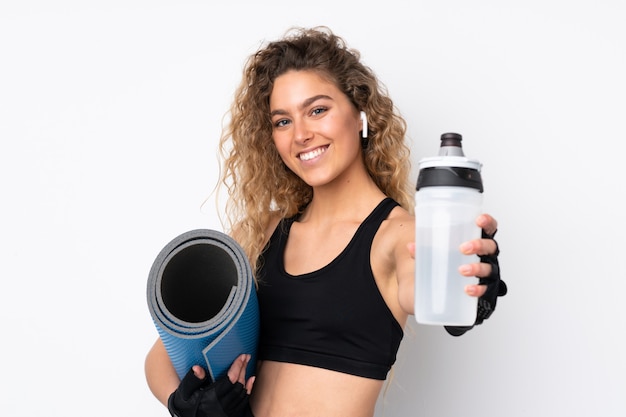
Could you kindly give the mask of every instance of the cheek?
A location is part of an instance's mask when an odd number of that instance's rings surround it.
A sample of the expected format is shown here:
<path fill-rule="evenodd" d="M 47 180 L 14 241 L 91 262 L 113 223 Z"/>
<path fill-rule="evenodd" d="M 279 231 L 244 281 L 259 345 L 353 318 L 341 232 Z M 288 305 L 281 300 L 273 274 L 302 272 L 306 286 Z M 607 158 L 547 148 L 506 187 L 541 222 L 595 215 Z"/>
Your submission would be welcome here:
<path fill-rule="evenodd" d="M 338 138 L 343 138 L 351 143 L 354 141 L 354 143 L 360 146 L 359 123 L 349 117 L 338 117 L 334 118 L 329 118 L 328 123 L 323 127 L 327 133 L 328 136 Z"/>
<path fill-rule="evenodd" d="M 276 133 L 272 135 L 272 140 L 274 145 L 280 156 L 284 160 L 290 153 L 290 141 L 285 138 L 284 136 L 279 133 L 277 135 Z"/>

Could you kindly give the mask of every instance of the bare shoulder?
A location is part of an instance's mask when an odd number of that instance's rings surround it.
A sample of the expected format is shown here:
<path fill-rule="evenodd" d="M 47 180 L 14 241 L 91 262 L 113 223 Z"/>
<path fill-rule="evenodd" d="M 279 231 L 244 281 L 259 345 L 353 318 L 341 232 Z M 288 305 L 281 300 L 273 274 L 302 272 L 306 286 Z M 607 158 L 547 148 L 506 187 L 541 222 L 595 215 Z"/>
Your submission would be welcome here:
<path fill-rule="evenodd" d="M 269 241 L 271 237 L 282 218 L 279 212 L 275 211 L 270 213 L 270 217 L 264 232 L 264 246 Z"/>
<path fill-rule="evenodd" d="M 384 227 L 383 230 L 385 234 L 395 235 L 399 238 L 413 237 L 414 231 L 415 220 L 414 215 L 410 214 L 407 210 L 399 206 L 398 206 L 393 209 L 384 223 Z"/>
<path fill-rule="evenodd" d="M 265 233 L 266 238 L 269 240 L 269 238 L 273 233 L 282 218 L 279 212 L 277 211 L 272 211 L 274 212 L 270 213 L 270 217 Z"/>
<path fill-rule="evenodd" d="M 394 251 L 399 248 L 405 248 L 408 243 L 414 241 L 415 223 L 414 216 L 402 207 L 398 206 L 392 210 L 386 220 L 382 223 L 376 236 L 376 243 L 383 252 L 392 255 Z"/>
<path fill-rule="evenodd" d="M 267 223 L 263 232 L 264 234 L 265 243 L 268 241 L 281 219 L 280 213 L 278 211 L 274 211 L 269 214 L 269 219 Z M 239 241 L 243 234 L 247 233 L 247 229 L 243 223 L 239 223 L 232 228 L 231 235 L 235 240 Z"/>

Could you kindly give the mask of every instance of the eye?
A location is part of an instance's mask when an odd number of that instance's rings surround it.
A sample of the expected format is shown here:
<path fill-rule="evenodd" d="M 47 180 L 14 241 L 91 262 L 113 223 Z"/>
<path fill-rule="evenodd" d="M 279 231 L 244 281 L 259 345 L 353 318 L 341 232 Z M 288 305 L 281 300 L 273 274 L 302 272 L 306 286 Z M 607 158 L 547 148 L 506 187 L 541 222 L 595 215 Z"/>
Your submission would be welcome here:
<path fill-rule="evenodd" d="M 274 122 L 274 127 L 277 128 L 283 127 L 289 124 L 291 122 L 287 119 L 280 119 Z"/>
<path fill-rule="evenodd" d="M 327 111 L 327 108 L 322 106 L 318 107 L 316 107 L 311 110 L 311 114 L 312 116 L 316 116 L 321 114 Z"/>

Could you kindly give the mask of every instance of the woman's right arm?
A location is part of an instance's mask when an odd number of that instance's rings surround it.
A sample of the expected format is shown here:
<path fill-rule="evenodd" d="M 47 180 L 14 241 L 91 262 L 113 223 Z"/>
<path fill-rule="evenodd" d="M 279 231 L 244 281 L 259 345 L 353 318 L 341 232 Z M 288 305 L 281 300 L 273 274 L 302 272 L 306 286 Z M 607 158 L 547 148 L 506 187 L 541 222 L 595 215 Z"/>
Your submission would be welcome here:
<path fill-rule="evenodd" d="M 164 346 L 160 338 L 158 338 L 146 356 L 145 365 L 145 374 L 148 385 L 151 391 L 158 400 L 165 406 L 167 406 L 168 397 L 176 390 L 180 383 L 180 380 L 175 370 Z"/>

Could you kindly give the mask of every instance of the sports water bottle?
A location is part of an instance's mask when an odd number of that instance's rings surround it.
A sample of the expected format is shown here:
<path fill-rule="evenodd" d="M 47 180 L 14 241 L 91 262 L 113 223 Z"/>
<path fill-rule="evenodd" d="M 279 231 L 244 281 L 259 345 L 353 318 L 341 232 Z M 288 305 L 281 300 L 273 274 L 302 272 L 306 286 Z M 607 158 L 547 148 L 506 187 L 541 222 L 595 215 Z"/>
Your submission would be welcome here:
<path fill-rule="evenodd" d="M 482 165 L 479 161 L 465 157 L 462 148 L 462 135 L 455 133 L 446 133 L 441 136 L 441 143 L 438 156 L 419 160 L 419 172 L 415 197 L 415 317 L 418 323 L 436 325 L 470 326 L 475 323 L 477 308 L 477 298 L 466 294 L 464 290 L 465 286 L 477 283 L 477 279 L 462 276 L 458 270 L 461 265 L 478 261 L 477 255 L 463 255 L 458 248 L 463 242 L 481 237 L 481 230 L 475 223 L 477 217 L 481 214 L 483 185 L 480 172 Z"/>

